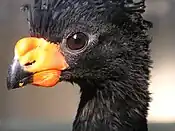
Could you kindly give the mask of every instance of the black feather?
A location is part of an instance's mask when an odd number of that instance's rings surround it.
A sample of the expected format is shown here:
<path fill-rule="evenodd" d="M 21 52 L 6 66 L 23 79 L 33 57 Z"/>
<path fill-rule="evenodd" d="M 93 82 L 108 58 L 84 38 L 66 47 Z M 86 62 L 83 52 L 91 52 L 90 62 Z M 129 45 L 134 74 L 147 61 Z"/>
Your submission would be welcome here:
<path fill-rule="evenodd" d="M 151 38 L 149 36 L 149 30 L 152 26 L 152 23 L 144 20 L 141 14 L 145 11 L 145 0 L 65 0 L 35 0 L 34 6 L 27 5 L 23 6 L 28 10 L 28 18 L 31 36 L 44 38 L 50 41 L 60 42 L 64 56 L 70 68 L 62 72 L 61 80 L 77 83 L 81 88 L 81 98 L 75 121 L 73 124 L 73 131 L 147 131 L 147 113 L 150 100 L 150 95 L 148 90 L 151 64 L 150 49 Z M 86 33 L 91 41 L 83 52 L 74 54 L 69 52 L 66 47 L 61 41 L 76 32 L 82 32 Z"/>
<path fill-rule="evenodd" d="M 115 19 L 117 15 L 122 15 L 127 12 L 131 14 L 136 13 L 140 13 L 144 12 L 145 4 L 145 0 L 108 0 L 110 1 L 102 0 L 86 0 L 88 1 L 80 0 L 67 0 L 69 1 L 63 0 L 35 0 L 33 8 L 30 7 L 32 6 L 28 4 L 23 6 L 23 9 L 28 12 L 28 18 L 27 18 L 29 25 L 31 33 L 31 36 L 43 36 L 47 37 L 51 32 L 51 31 L 55 30 L 56 26 L 59 23 L 56 23 L 57 18 L 59 17 L 59 19 L 68 15 L 72 15 L 77 12 L 78 12 L 79 16 L 76 13 L 76 18 L 77 16 L 80 17 L 75 19 L 79 19 L 81 17 L 86 16 L 86 20 L 88 17 L 85 10 L 89 10 L 90 13 L 94 13 L 95 11 L 95 16 L 93 16 L 93 14 L 89 14 L 89 16 L 92 20 L 93 17 L 97 17 L 97 14 L 100 15 L 106 16 L 106 19 L 111 20 Z M 68 12 L 69 10 L 69 14 L 65 14 Z M 76 9 L 72 11 L 71 10 L 71 9 Z"/>

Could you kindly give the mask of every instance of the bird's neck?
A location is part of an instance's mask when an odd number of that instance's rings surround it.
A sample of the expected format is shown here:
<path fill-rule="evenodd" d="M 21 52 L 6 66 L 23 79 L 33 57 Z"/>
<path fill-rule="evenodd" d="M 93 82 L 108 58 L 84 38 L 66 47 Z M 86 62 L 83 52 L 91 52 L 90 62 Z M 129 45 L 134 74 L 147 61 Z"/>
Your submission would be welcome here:
<path fill-rule="evenodd" d="M 73 124 L 73 131 L 147 131 L 147 118 L 146 120 L 149 97 L 147 89 L 140 88 L 131 86 L 130 84 L 128 87 L 128 83 L 120 83 L 113 81 L 108 80 L 108 81 L 99 82 L 95 81 L 82 80 L 78 82 L 76 82 L 80 85 L 82 94 L 81 95 L 79 107 L 77 113 L 76 118 Z"/>

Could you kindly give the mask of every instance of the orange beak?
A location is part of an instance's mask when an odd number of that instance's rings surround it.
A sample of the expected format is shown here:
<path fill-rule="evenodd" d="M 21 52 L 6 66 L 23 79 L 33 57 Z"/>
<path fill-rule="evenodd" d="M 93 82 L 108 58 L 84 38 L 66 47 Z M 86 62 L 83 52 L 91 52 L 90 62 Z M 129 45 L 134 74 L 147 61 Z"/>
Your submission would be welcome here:
<path fill-rule="evenodd" d="M 58 42 L 57 44 L 51 43 L 42 38 L 28 37 L 29 38 L 24 38 L 18 41 L 15 47 L 15 55 L 13 63 L 10 67 L 8 72 L 7 83 L 8 88 L 11 89 L 15 88 L 22 87 L 27 84 L 30 83 L 37 86 L 50 87 L 54 86 L 59 80 L 60 79 L 61 71 L 66 69 L 68 66 L 64 57 L 60 49 L 60 45 Z"/>

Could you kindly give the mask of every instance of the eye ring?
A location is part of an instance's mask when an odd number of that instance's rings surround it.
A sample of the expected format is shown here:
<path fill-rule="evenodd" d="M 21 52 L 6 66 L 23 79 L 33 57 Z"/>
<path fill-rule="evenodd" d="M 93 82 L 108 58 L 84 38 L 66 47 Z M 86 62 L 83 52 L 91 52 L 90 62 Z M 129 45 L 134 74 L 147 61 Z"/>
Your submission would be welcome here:
<path fill-rule="evenodd" d="M 66 46 L 69 51 L 74 52 L 80 52 L 84 50 L 87 46 L 89 38 L 88 37 L 85 33 L 79 32 L 75 33 L 74 34 L 69 36 L 65 41 Z"/>

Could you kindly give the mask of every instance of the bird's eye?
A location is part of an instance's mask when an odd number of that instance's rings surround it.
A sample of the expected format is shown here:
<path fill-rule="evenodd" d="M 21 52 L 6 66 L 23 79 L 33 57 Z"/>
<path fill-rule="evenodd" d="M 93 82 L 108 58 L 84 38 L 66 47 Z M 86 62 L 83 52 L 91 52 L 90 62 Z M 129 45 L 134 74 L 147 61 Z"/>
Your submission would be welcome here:
<path fill-rule="evenodd" d="M 67 38 L 66 43 L 67 47 L 71 50 L 78 50 L 82 49 L 87 45 L 88 41 L 88 36 L 86 34 L 82 33 L 79 32 L 79 33 L 74 34 L 71 36 Z"/>

